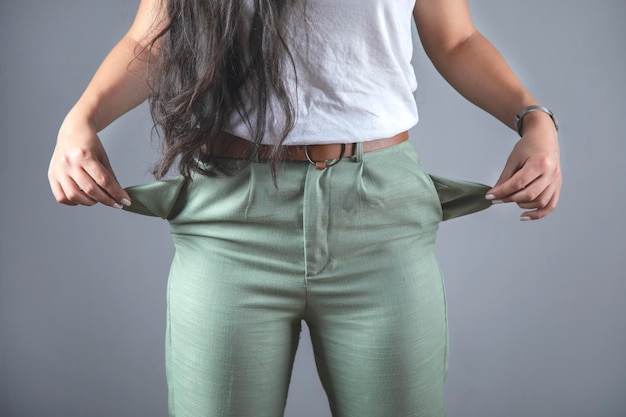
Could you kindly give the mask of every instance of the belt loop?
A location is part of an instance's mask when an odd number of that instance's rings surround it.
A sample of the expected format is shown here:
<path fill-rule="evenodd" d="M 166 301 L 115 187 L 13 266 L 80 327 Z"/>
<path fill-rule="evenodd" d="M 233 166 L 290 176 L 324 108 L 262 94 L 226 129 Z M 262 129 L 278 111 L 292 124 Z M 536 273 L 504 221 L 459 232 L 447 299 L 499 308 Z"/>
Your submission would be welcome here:
<path fill-rule="evenodd" d="M 258 143 L 253 143 L 252 147 L 253 145 L 252 151 L 254 154 L 253 162 L 258 163 L 260 162 L 259 150 L 259 146 Z"/>
<path fill-rule="evenodd" d="M 355 145 L 356 149 L 354 154 L 352 158 L 354 162 L 362 162 L 363 158 L 363 143 L 361 142 L 356 142 Z"/>

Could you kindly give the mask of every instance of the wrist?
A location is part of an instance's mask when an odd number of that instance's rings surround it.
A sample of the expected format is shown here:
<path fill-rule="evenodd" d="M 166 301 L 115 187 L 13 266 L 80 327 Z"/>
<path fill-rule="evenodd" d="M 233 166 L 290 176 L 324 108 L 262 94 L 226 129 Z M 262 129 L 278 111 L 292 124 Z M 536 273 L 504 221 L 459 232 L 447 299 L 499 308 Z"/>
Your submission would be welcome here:
<path fill-rule="evenodd" d="M 98 131 L 97 127 L 96 118 L 94 114 L 96 112 L 90 111 L 84 106 L 79 103 L 77 103 L 67 114 L 64 119 L 61 126 L 61 130 L 71 130 L 75 127 L 79 127 L 83 128 L 87 126 L 95 131 Z"/>
<path fill-rule="evenodd" d="M 551 131 L 558 132 L 552 119 L 548 114 L 541 112 L 533 112 L 526 115 L 523 125 L 520 131 L 520 136 L 522 136 L 538 129 Z"/>
<path fill-rule="evenodd" d="M 91 138 L 97 134 L 97 131 L 92 120 L 87 116 L 80 112 L 76 112 L 72 110 L 67 115 L 63 121 L 58 131 L 57 142 L 72 143 L 84 142 L 86 140 L 91 140 Z"/>
<path fill-rule="evenodd" d="M 559 146 L 558 133 L 549 115 L 538 113 L 527 119 L 528 123 L 523 126 L 522 136 L 519 138 L 518 143 L 524 146 L 531 146 L 534 150 L 541 149 L 542 151 L 556 152 L 558 153 Z"/>
<path fill-rule="evenodd" d="M 514 118 L 514 127 L 520 136 L 523 136 L 526 130 L 533 129 L 539 126 L 550 126 L 554 133 L 558 132 L 559 124 L 553 112 L 543 106 L 537 105 L 532 105 L 523 108 Z"/>

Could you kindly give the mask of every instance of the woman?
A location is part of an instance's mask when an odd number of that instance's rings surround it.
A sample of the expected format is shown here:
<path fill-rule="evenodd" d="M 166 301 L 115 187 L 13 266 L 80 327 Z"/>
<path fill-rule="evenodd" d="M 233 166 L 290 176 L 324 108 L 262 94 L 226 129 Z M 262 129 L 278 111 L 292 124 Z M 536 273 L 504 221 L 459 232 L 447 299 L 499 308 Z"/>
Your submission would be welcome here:
<path fill-rule="evenodd" d="M 170 1 L 142 0 L 132 28 L 106 58 L 85 92 L 63 122 L 48 174 L 55 199 L 66 205 L 104 204 L 169 219 L 176 249 L 168 286 L 167 364 L 170 416 L 280 416 L 283 412 L 302 319 L 309 325 L 319 373 L 334 416 L 445 416 L 443 386 L 447 365 L 447 328 L 443 285 L 432 250 L 439 221 L 475 211 L 495 202 L 514 202 L 524 209 L 521 220 L 538 220 L 555 209 L 561 184 L 556 120 L 520 83 L 500 55 L 472 24 L 466 0 L 330 0 Z M 521 134 L 494 188 L 431 176 L 422 171 L 405 131 L 418 121 L 413 96 L 415 80 L 411 64 L 411 14 L 415 20 L 426 52 L 439 71 L 462 95 Z M 147 98 L 164 143 L 164 154 L 154 170 L 158 178 L 177 165 L 180 177 L 124 190 L 117 181 L 96 133 Z"/>

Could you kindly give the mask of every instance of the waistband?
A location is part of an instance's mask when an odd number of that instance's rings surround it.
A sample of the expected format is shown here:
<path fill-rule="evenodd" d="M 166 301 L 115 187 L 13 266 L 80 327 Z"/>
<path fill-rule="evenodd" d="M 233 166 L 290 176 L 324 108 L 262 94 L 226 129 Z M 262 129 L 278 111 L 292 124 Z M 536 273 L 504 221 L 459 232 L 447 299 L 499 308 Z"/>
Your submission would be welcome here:
<path fill-rule="evenodd" d="M 288 161 L 306 161 L 321 170 L 334 165 L 339 162 L 342 158 L 357 155 L 357 143 L 337 143 L 335 144 L 300 145 L 290 145 L 284 146 L 280 159 Z M 221 139 L 203 150 L 204 155 L 220 158 L 247 159 L 254 155 L 258 160 L 270 160 L 274 148 L 270 145 L 258 144 L 228 133 L 223 133 Z M 383 149 L 396 145 L 408 140 L 408 131 L 404 131 L 394 136 L 370 141 L 362 142 L 362 152 L 366 153 Z"/>

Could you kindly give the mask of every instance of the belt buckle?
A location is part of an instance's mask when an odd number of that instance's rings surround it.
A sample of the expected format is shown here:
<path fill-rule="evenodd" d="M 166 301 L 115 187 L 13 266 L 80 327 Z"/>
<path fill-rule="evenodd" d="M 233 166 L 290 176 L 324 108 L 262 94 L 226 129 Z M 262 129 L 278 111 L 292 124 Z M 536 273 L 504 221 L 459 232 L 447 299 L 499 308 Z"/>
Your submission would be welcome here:
<path fill-rule="evenodd" d="M 333 166 L 340 162 L 343 157 L 344 157 L 346 149 L 346 144 L 342 142 L 341 146 L 341 150 L 338 158 L 334 159 L 329 159 L 321 161 L 313 161 L 309 153 L 308 148 L 309 144 L 304 146 L 304 150 L 307 161 L 317 169 L 322 170 Z"/>

